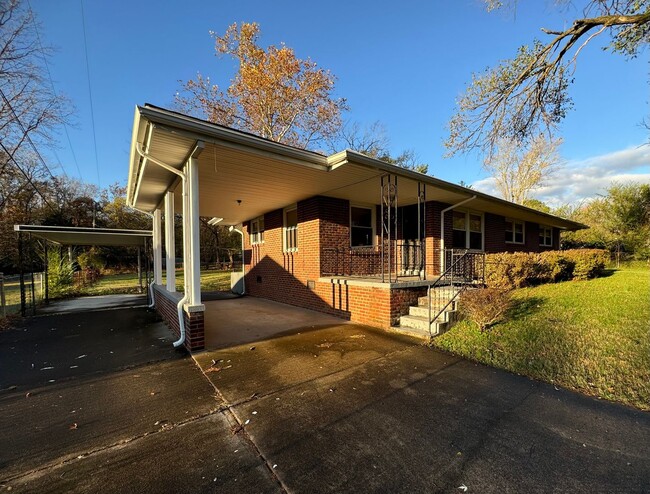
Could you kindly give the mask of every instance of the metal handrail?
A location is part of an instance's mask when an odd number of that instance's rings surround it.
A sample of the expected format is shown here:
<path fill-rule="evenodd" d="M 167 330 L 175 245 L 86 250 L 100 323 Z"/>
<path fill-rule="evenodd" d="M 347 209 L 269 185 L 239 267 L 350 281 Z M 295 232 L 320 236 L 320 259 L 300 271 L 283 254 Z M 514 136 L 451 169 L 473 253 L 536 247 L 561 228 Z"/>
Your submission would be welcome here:
<path fill-rule="evenodd" d="M 427 287 L 428 327 L 430 338 L 432 337 L 431 325 L 464 290 L 467 289 L 467 284 L 463 282 L 461 289 L 452 296 L 442 308 L 439 308 L 438 312 L 432 318 L 432 291 L 437 285 L 441 284 L 441 280 L 445 279 L 446 282 L 449 279 L 449 286 L 451 286 L 452 292 L 454 292 L 454 276 L 455 270 L 460 262 L 464 262 L 468 258 L 475 256 L 479 254 L 465 250 L 461 256 L 453 262 L 453 248 L 451 254 L 452 263 L 440 276 Z M 485 259 L 485 253 L 480 253 L 482 256 L 482 262 L 483 266 L 482 273 L 483 283 L 484 281 Z M 466 277 L 464 275 L 462 280 L 466 281 Z M 450 278 L 445 278 L 449 276 Z"/>

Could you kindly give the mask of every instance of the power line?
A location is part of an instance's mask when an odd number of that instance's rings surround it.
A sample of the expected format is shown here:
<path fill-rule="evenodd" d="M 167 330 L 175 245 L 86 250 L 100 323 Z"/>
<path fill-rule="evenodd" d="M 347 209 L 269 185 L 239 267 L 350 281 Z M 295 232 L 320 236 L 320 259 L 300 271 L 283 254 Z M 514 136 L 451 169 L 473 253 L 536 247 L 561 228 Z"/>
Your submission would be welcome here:
<path fill-rule="evenodd" d="M 49 66 L 45 53 L 38 28 L 33 11 L 30 0 L 26 1 L 31 14 L 32 25 L 33 24 L 42 59 L 48 76 L 54 97 L 58 99 L 58 97 Z M 83 179 L 75 152 L 71 142 L 71 140 L 66 123 L 62 121 L 63 126 L 67 140 L 80 180 L 83 181 Z M 54 152 L 55 156 L 61 167 L 67 178 L 65 170 L 61 161 L 55 151 Z"/>
<path fill-rule="evenodd" d="M 91 117 L 93 137 L 94 147 L 95 163 L 97 172 L 98 188 L 101 188 L 100 172 L 99 172 L 97 148 L 97 144 L 94 113 L 90 74 L 88 54 L 88 48 L 86 31 L 85 16 L 83 5 L 83 0 L 80 0 L 81 10 L 84 41 L 84 46 L 87 75 L 87 79 L 90 103 Z"/>

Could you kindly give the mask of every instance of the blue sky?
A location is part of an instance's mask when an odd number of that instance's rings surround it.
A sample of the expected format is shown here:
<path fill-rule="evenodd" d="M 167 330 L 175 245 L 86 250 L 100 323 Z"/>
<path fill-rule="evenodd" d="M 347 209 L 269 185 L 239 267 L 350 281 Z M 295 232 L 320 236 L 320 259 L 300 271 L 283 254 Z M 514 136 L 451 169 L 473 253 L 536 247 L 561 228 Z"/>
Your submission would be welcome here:
<path fill-rule="evenodd" d="M 338 76 L 336 95 L 347 99 L 351 109 L 346 118 L 368 125 L 379 119 L 387 128 L 393 153 L 412 148 L 434 176 L 453 182 L 466 181 L 489 193 L 494 187 L 481 168 L 481 156 L 471 155 L 443 159 L 446 123 L 454 111 L 454 102 L 474 73 L 513 55 L 518 46 L 543 35 L 538 28 L 562 28 L 580 13 L 572 8 L 558 12 L 551 1 L 521 2 L 516 13 L 486 13 L 480 0 L 383 2 L 378 0 L 317 3 L 300 1 L 152 1 L 84 1 L 91 84 L 94 108 L 99 174 L 95 162 L 80 0 L 29 0 L 41 23 L 40 36 L 56 50 L 49 64 L 57 91 L 68 96 L 76 107 L 75 124 L 68 129 L 83 181 L 105 185 L 126 181 L 134 105 L 147 102 L 170 108 L 180 80 L 192 79 L 199 71 L 224 87 L 232 75 L 233 61 L 215 57 L 210 30 L 222 33 L 234 21 L 257 21 L 262 27 L 261 45 L 286 43 L 301 57 L 309 57 Z M 602 51 L 596 42 L 581 52 L 572 90 L 575 107 L 562 126 L 564 169 L 536 196 L 551 203 L 572 202 L 601 192 L 611 180 L 634 179 L 650 183 L 650 155 L 647 130 L 639 124 L 648 112 L 648 53 L 632 61 Z M 69 176 L 80 178 L 66 139 L 62 133 L 56 153 Z"/>

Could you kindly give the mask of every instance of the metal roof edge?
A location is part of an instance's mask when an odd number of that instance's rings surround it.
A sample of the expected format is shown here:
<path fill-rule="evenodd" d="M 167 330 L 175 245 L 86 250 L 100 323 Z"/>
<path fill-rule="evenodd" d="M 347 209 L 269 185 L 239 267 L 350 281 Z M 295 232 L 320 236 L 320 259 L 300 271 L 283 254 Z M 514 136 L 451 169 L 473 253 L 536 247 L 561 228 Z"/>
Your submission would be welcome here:
<path fill-rule="evenodd" d="M 351 162 L 375 168 L 383 171 L 415 180 L 449 191 L 467 195 L 468 198 L 474 195 L 479 198 L 515 209 L 530 214 L 534 214 L 565 225 L 565 229 L 570 230 L 576 230 L 589 228 L 588 226 L 580 223 L 518 204 L 472 189 L 436 178 L 425 174 L 402 168 L 351 150 L 346 150 L 329 157 L 340 163 L 342 161 Z"/>
<path fill-rule="evenodd" d="M 139 107 L 140 115 L 154 123 L 172 125 L 211 138 L 248 146 L 264 151 L 293 158 L 322 166 L 328 165 L 326 156 L 316 152 L 293 147 L 238 130 L 232 129 L 151 105 L 146 103 L 144 107 Z"/>
<path fill-rule="evenodd" d="M 105 228 L 79 227 L 43 225 L 30 225 L 16 224 L 13 231 L 29 233 L 44 232 L 69 233 L 83 233 L 104 234 L 108 235 L 113 234 L 139 236 L 152 236 L 152 230 L 146 230 L 119 229 Z"/>

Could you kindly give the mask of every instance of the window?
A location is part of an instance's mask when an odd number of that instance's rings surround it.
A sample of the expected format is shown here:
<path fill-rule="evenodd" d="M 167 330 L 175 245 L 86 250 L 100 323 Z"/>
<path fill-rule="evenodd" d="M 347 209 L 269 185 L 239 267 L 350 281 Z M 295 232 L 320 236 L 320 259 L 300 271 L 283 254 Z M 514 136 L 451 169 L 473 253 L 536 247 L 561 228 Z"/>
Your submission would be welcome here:
<path fill-rule="evenodd" d="M 298 224 L 297 207 L 293 206 L 284 210 L 284 252 L 294 252 L 298 250 Z"/>
<path fill-rule="evenodd" d="M 481 214 L 472 212 L 453 211 L 453 218 L 452 223 L 453 232 L 452 247 L 460 249 L 483 250 L 483 218 Z"/>
<path fill-rule="evenodd" d="M 510 219 L 505 219 L 505 242 L 509 243 L 524 244 L 524 224 L 523 222 Z"/>
<path fill-rule="evenodd" d="M 352 206 L 350 208 L 350 225 L 351 247 L 364 247 L 373 246 L 374 242 L 373 209 L 368 207 Z"/>
<path fill-rule="evenodd" d="M 540 246 L 551 247 L 553 246 L 553 241 L 552 228 L 550 227 L 540 225 L 540 229 L 539 238 Z"/>
<path fill-rule="evenodd" d="M 264 242 L 264 218 L 265 217 L 261 216 L 250 221 L 250 241 L 251 245 L 260 244 Z"/>

